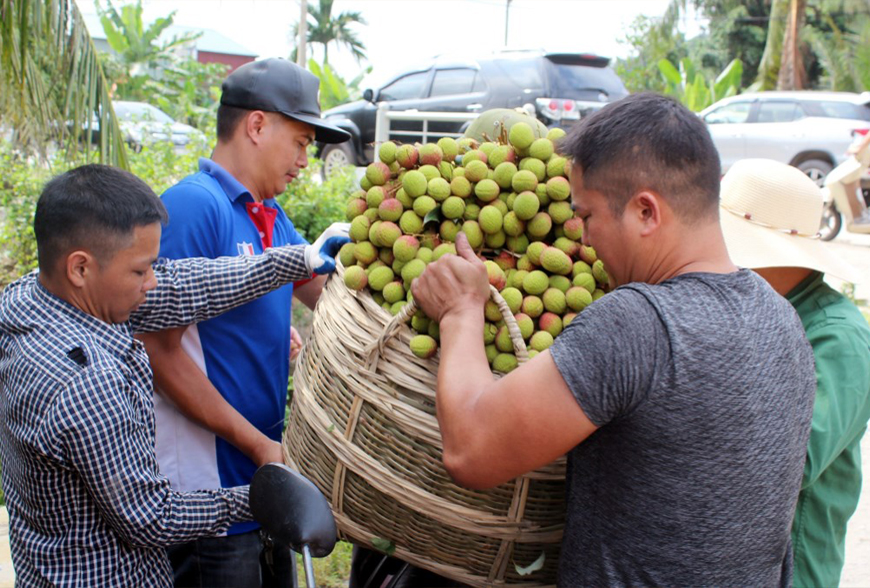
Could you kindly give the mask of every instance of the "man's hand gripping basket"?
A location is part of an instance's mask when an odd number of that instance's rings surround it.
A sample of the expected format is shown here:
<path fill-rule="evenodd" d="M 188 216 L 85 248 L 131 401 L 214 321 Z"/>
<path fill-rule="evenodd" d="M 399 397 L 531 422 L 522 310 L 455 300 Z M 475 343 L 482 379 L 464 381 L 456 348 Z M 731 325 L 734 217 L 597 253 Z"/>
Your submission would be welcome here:
<path fill-rule="evenodd" d="M 343 284 L 343 267 L 328 280 L 314 314 L 311 336 L 296 365 L 290 421 L 284 439 L 285 461 L 318 485 L 332 505 L 340 534 L 356 543 L 390 551 L 403 560 L 473 586 L 512 585 L 540 586 L 553 584 L 564 520 L 564 460 L 487 491 L 467 490 L 452 483 L 441 462 L 442 445 L 434 408 L 438 357 L 424 361 L 412 354 L 408 345 L 413 332 L 404 324 L 414 311 L 412 302 L 395 318 L 377 304 L 367 292 L 352 292 Z M 512 314 L 494 288 L 491 295 L 503 311 L 520 363 L 528 356 Z"/>

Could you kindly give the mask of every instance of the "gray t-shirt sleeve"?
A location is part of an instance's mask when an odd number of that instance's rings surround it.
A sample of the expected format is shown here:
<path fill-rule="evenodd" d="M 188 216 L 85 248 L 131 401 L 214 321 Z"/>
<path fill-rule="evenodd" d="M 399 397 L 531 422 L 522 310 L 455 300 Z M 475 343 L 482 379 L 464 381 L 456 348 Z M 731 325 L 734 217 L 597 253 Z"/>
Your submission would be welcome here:
<path fill-rule="evenodd" d="M 575 317 L 567 329 L 558 336 L 550 350 L 559 371 L 587 417 L 598 427 L 628 414 L 646 398 L 655 381 L 657 369 L 666 364 L 670 351 L 664 327 L 655 308 L 644 295 L 630 288 L 621 288 L 597 301 Z"/>

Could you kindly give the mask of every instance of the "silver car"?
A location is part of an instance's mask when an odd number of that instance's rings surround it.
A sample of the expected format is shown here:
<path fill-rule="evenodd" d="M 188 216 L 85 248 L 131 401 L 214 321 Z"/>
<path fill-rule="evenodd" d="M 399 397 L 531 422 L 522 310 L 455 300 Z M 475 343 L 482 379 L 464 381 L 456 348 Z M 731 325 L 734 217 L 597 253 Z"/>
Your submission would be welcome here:
<path fill-rule="evenodd" d="M 720 156 L 723 174 L 737 160 L 745 158 L 769 158 L 798 167 L 821 185 L 824 176 L 842 161 L 856 131 L 870 128 L 870 91 L 860 94 L 840 92 L 795 91 L 782 92 L 747 93 L 721 100 L 702 111 L 700 115 L 707 124 Z"/>

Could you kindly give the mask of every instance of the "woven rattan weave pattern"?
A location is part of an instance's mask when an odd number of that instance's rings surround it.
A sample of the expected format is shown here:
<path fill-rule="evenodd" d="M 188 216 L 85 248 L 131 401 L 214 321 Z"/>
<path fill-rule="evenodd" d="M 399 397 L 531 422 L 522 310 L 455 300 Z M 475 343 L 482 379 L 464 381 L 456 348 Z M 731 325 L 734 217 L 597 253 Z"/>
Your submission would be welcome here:
<path fill-rule="evenodd" d="M 365 292 L 353 292 L 344 286 L 341 266 L 326 284 L 313 316 L 312 333 L 298 361 L 294 375 L 294 390 L 290 420 L 284 439 L 285 460 L 318 485 L 332 505 L 341 536 L 371 547 L 375 537 L 393 542 L 396 557 L 473 586 L 542 586 L 553 585 L 564 519 L 565 466 L 563 460 L 488 491 L 470 490 L 454 485 L 441 463 L 441 442 L 434 407 L 438 357 L 425 361 L 413 355 L 408 346 L 413 333 L 404 323 L 405 316 L 392 317 Z M 527 358 L 525 346 L 508 307 L 493 288 L 493 297 L 503 310 L 520 363 Z M 543 569 L 521 577 L 515 567 L 526 567 L 537 559 L 545 553 Z M 410 316 L 414 309 L 406 307 L 404 315 Z"/>

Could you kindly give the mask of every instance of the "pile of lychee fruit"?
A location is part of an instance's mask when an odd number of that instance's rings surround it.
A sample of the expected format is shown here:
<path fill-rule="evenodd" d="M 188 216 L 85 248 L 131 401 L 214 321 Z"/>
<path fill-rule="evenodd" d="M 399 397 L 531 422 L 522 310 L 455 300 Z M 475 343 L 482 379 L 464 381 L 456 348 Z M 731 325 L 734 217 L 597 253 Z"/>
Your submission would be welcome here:
<path fill-rule="evenodd" d="M 454 242 L 460 230 L 485 263 L 491 284 L 499 291 L 515 317 L 531 357 L 547 348 L 576 315 L 608 291 L 608 276 L 594 249 L 582 244 L 583 223 L 573 212 L 569 183 L 570 163 L 558 153 L 557 145 L 565 131 L 551 128 L 545 136 L 526 122 L 516 122 L 491 140 L 480 143 L 472 139 L 443 137 L 436 143 L 405 145 L 387 142 L 380 146 L 377 162 L 370 164 L 347 205 L 351 241 L 339 251 L 346 287 L 357 291 L 368 289 L 376 302 L 395 315 L 412 298 L 410 285 L 425 269 L 427 264 L 446 254 L 456 254 Z M 492 370 L 506 374 L 518 365 L 509 333 L 496 303 L 488 300 L 485 309 L 484 345 Z M 437 351 L 440 327 L 419 310 L 411 319 L 411 328 L 418 334 L 411 339 L 411 351 L 420 358 L 431 358 Z"/>

